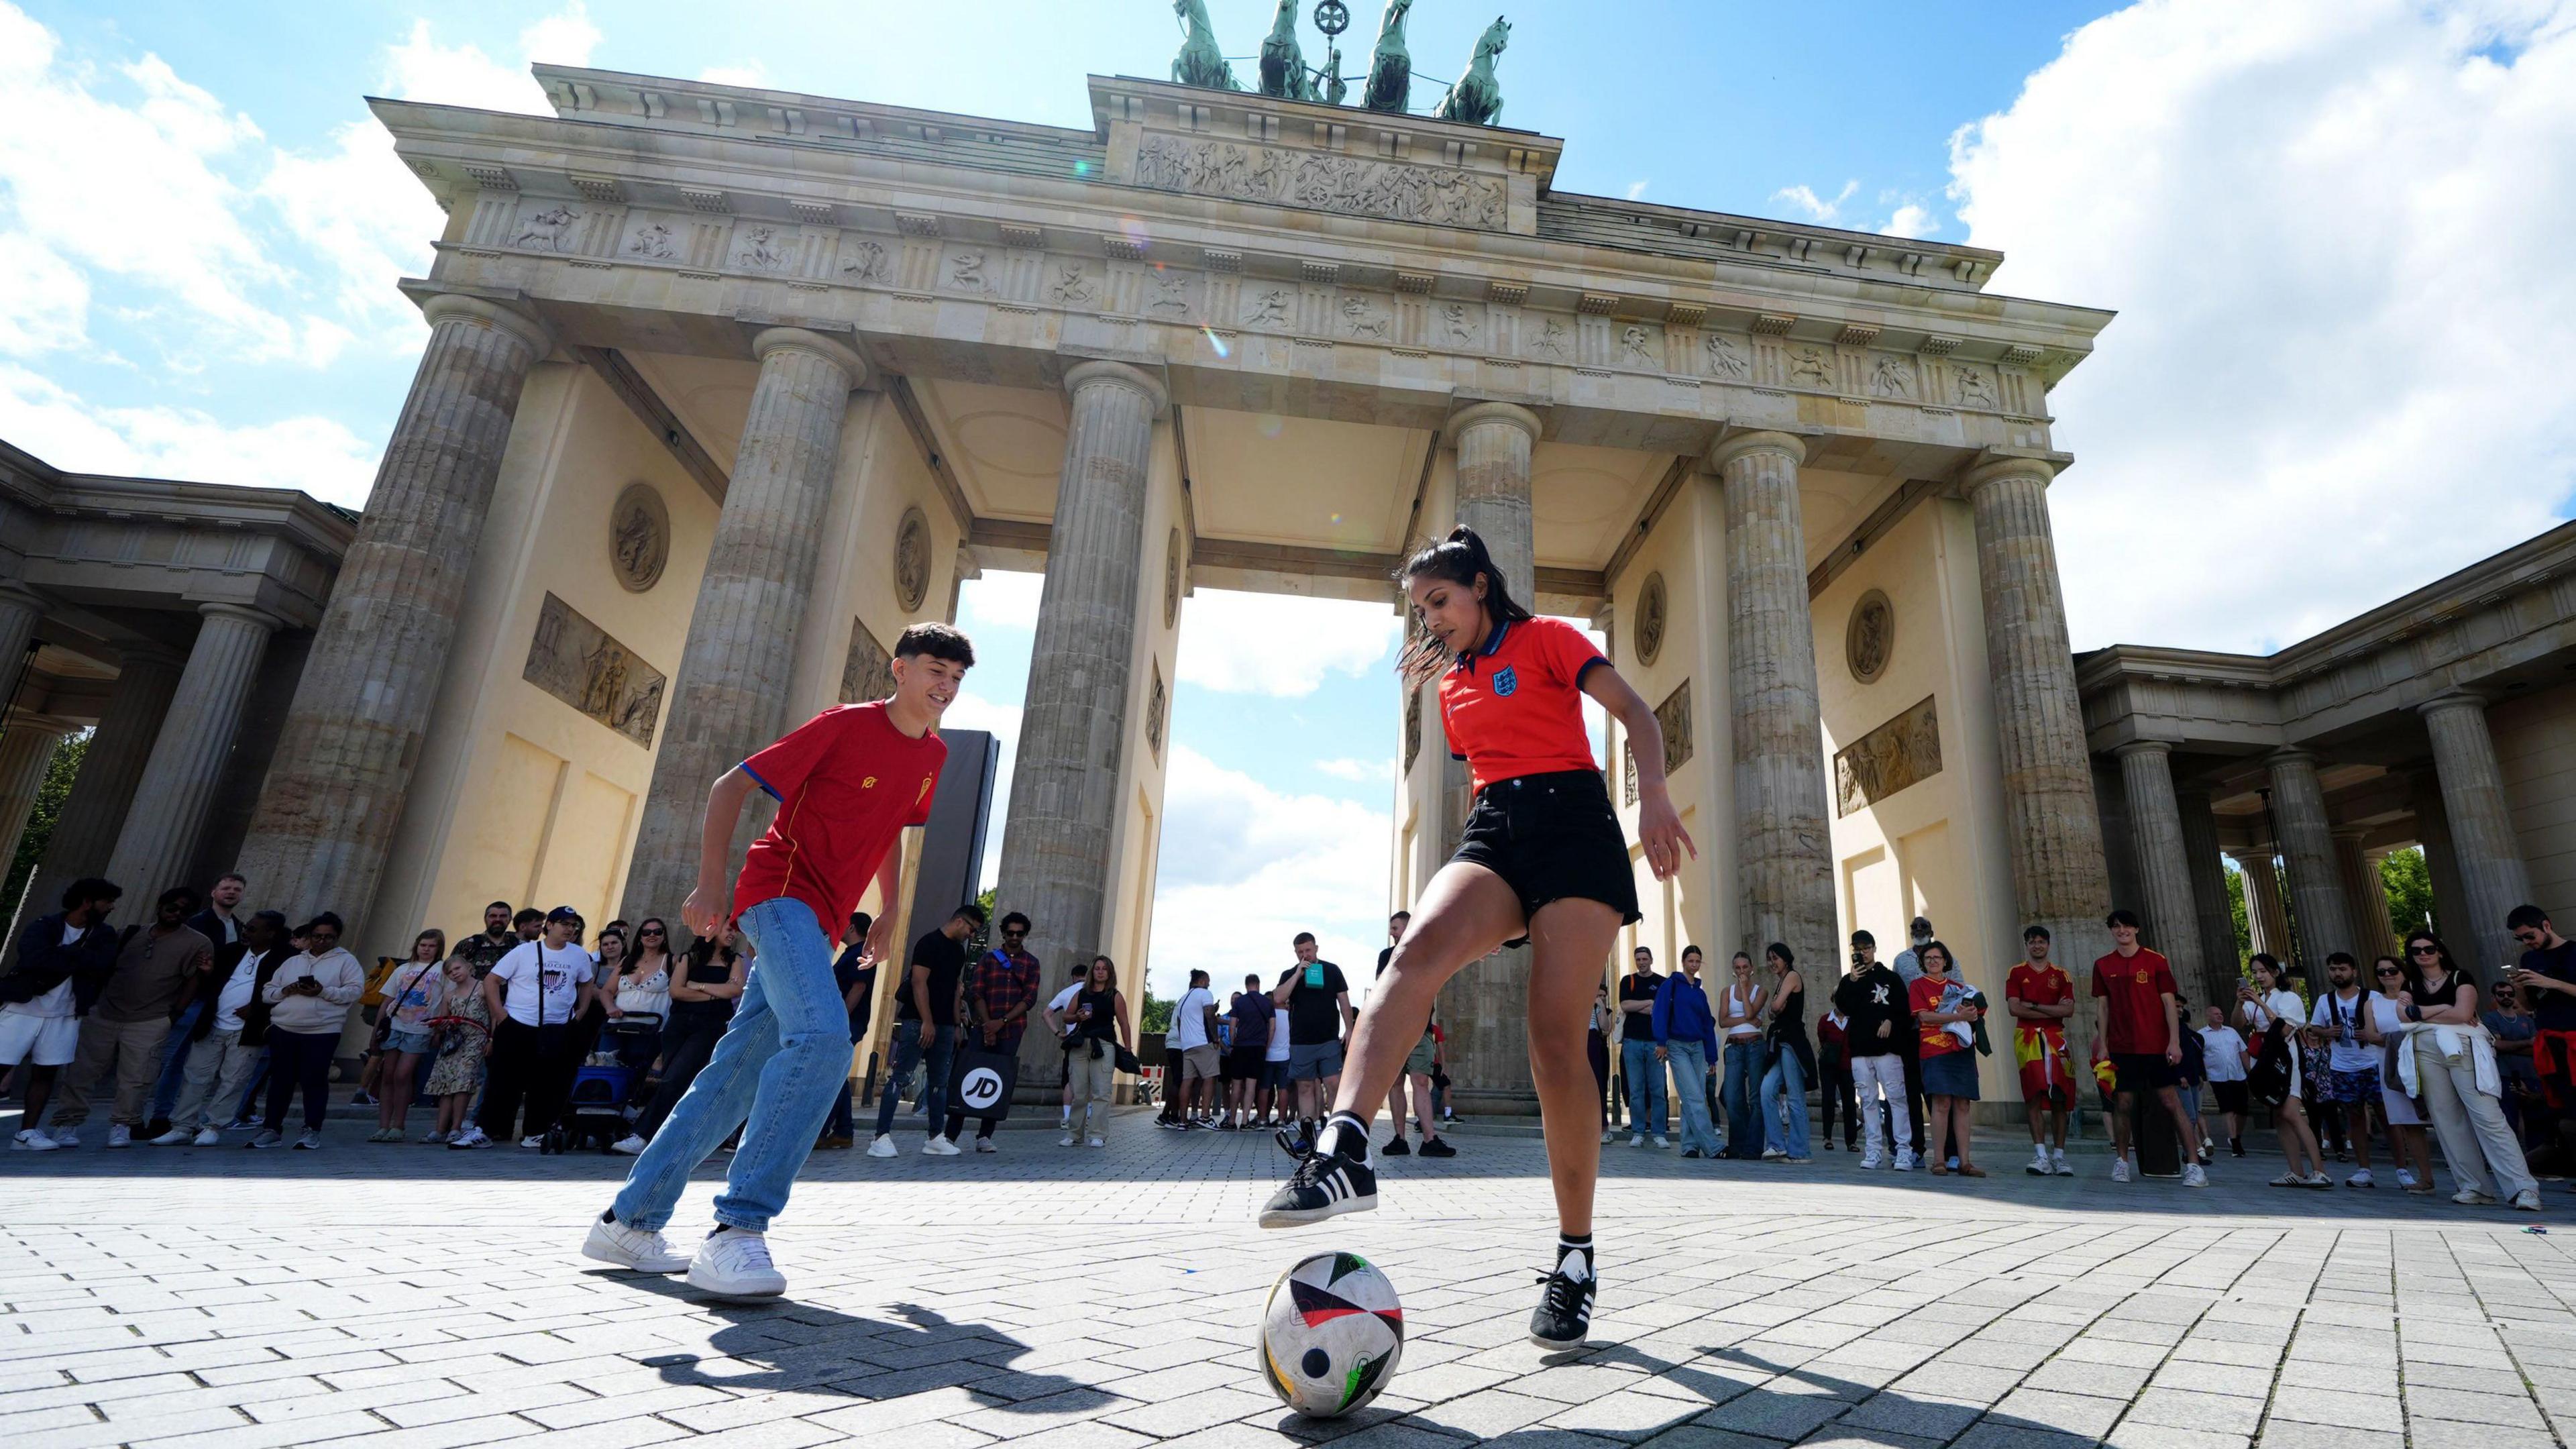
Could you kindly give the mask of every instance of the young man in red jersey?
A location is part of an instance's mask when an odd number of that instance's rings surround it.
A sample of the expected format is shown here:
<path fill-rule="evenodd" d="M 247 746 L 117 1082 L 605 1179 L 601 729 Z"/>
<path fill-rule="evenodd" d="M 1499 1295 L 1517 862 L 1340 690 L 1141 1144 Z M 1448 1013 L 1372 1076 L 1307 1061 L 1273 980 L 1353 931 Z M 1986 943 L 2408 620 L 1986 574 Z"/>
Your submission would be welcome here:
<path fill-rule="evenodd" d="M 2115 1074 L 2115 1101 L 2111 1124 L 2115 1153 L 2111 1180 L 2126 1183 L 2131 1177 L 2129 1122 L 2137 1093 L 2151 1090 L 2175 1124 L 2183 1146 L 2185 1187 L 2206 1187 L 2205 1171 L 2196 1161 L 2199 1145 L 2197 1124 L 2180 1099 L 2181 1028 L 2178 987 L 2166 957 L 2139 944 L 2141 924 L 2135 913 L 2117 908 L 2105 920 L 2116 948 L 2096 961 L 2091 995 L 2103 1001 L 2102 1031 Z"/>
<path fill-rule="evenodd" d="M 2047 927 L 2032 923 L 2024 933 L 2026 960 L 2010 969 L 2006 986 L 2007 1006 L 2014 1020 L 2016 1060 L 2035 1157 L 2024 1171 L 2033 1176 L 2073 1176 L 2063 1152 L 2068 1118 L 2075 1103 L 2075 1077 L 2064 1036 L 2065 1023 L 2076 1009 L 2071 977 L 2051 960 L 2052 937 Z"/>
<path fill-rule="evenodd" d="M 765 1245 L 765 1229 L 783 1205 L 850 1065 L 848 1021 L 823 923 L 846 920 L 873 877 L 886 903 L 900 898 L 900 831 L 926 822 L 946 750 L 935 729 L 975 656 L 965 635 L 945 624 L 925 623 L 904 630 L 893 653 L 894 693 L 886 700 L 829 708 L 725 774 L 710 790 L 697 884 L 682 909 L 692 933 L 710 936 L 731 920 L 756 946 L 755 963 L 738 1006 L 705 1068 L 632 1166 L 625 1186 L 591 1230 L 584 1256 L 652 1273 L 686 1272 L 691 1286 L 728 1299 L 775 1297 L 786 1289 Z M 744 1131 L 713 1212 L 718 1225 L 689 1259 L 669 1248 L 661 1232 L 691 1172 L 739 1127 Z M 728 891 L 731 842 L 741 807 L 755 788 L 780 802 L 773 825 L 752 846 Z M 883 959 L 897 914 L 885 908 L 873 922 L 866 954 Z"/>

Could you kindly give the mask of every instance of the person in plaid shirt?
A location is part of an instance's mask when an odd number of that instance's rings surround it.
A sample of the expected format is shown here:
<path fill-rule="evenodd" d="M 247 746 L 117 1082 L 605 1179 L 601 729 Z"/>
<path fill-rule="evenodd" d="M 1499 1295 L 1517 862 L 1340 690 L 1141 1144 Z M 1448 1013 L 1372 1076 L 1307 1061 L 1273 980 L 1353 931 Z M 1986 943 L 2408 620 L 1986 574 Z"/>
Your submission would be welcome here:
<path fill-rule="evenodd" d="M 1024 948 L 1031 921 L 1016 910 L 1003 916 L 999 926 L 1000 942 L 968 965 L 963 993 L 969 1020 L 975 1024 L 977 1046 L 1008 1055 L 1016 1055 L 1028 1015 L 1036 1004 L 1041 987 L 1041 962 Z M 981 1118 L 974 1149 L 981 1154 L 997 1151 L 992 1136 L 997 1118 Z M 965 1116 L 952 1096 L 943 1135 L 953 1144 L 963 1127 Z"/>

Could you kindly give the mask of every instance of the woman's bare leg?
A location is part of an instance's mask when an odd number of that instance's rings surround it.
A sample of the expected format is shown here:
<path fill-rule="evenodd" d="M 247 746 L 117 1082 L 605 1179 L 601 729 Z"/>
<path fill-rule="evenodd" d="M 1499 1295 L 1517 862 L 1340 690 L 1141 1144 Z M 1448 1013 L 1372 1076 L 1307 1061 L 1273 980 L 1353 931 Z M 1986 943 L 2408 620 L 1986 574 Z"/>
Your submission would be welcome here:
<path fill-rule="evenodd" d="M 1544 905 L 1528 925 L 1532 951 L 1527 1030 L 1534 1085 L 1540 1100 L 1543 1132 L 1562 1233 L 1578 1238 L 1590 1235 L 1600 1156 L 1599 1110 L 1587 1047 L 1589 1009 L 1621 922 L 1614 907 L 1588 899 L 1566 898 Z"/>
<path fill-rule="evenodd" d="M 1520 933 L 1524 925 L 1518 898 L 1497 873 L 1479 865 L 1451 861 L 1432 878 L 1365 1009 L 1359 1014 L 1332 1109 L 1370 1122 L 1402 1076 L 1405 1059 L 1425 1031 L 1437 992 L 1450 977 Z"/>

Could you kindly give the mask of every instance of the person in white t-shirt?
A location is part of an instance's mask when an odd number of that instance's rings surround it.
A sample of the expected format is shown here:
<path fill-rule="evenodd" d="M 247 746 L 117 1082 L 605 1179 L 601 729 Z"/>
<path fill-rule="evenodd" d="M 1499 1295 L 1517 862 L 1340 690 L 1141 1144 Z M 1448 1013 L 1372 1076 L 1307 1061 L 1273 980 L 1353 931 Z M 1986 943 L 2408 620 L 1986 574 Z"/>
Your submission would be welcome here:
<path fill-rule="evenodd" d="M 2426 1119 L 2391 1072 L 2380 1073 L 2381 1108 L 2389 1126 L 2391 1147 L 2397 1159 L 2399 1187 L 2408 1194 L 2427 1195 L 2437 1190 Z M 2361 1030 L 2364 1042 L 2375 1051 L 2385 1052 L 2389 1043 L 2405 1041 L 2400 997 L 2412 989 L 2408 970 L 2398 957 L 2381 955 L 2373 962 L 2373 978 L 2378 989 L 2370 995 L 2371 1017 Z"/>
<path fill-rule="evenodd" d="M 496 963 L 481 987 L 495 1028 L 488 1047 L 490 1070 L 477 1132 L 492 1143 L 518 1135 L 523 1148 L 538 1148 L 561 1106 L 577 1063 L 572 1025 L 588 1012 L 597 993 L 590 954 L 576 943 L 583 921 L 571 907 L 557 907 L 546 915 L 541 939 L 515 946 Z M 524 1130 L 513 1132 L 524 1102 Z"/>
<path fill-rule="evenodd" d="M 2206 1024 L 2199 1029 L 2208 1081 L 2225 1122 L 2231 1154 L 2240 1158 L 2246 1155 L 2241 1140 L 2242 1125 L 2249 1111 L 2245 1084 L 2249 1050 L 2244 1036 L 2227 1023 L 2223 1008 L 2213 1004 L 2206 1009 Z"/>
<path fill-rule="evenodd" d="M 1069 1028 L 1064 1016 L 1081 993 L 1088 967 L 1076 966 L 1070 969 L 1067 985 L 1048 1002 L 1043 1014 L 1052 1035 L 1061 1043 L 1066 1042 Z M 1062 1092 L 1062 1110 L 1059 1129 L 1070 1129 L 1077 1085 L 1069 1060 Z"/>
<path fill-rule="evenodd" d="M 1174 1040 L 1181 1052 L 1183 1071 L 1175 1098 L 1175 1114 L 1170 1126 L 1186 1132 L 1209 1124 L 1201 1116 L 1213 1109 L 1220 1059 L 1214 1027 L 1217 1010 L 1206 970 L 1193 970 L 1188 988 L 1175 1004 L 1173 1019 Z"/>
<path fill-rule="evenodd" d="M 1275 1007 L 1272 1032 L 1265 1053 L 1258 1104 L 1263 1110 L 1263 1125 L 1283 1125 L 1289 1120 L 1294 1100 L 1289 1081 L 1289 1066 L 1292 1050 L 1289 1014 L 1285 1007 Z"/>
<path fill-rule="evenodd" d="M 2380 1053 L 2363 1041 L 2362 1034 L 2373 996 L 2368 983 L 2361 980 L 2357 961 L 2349 952 L 2335 951 L 2326 957 L 2330 988 L 2317 996 L 2308 1022 L 2327 1045 L 2329 1071 L 2319 1093 L 2322 1110 L 2339 1121 L 2354 1153 L 2357 1168 L 2345 1185 L 2365 1189 L 2375 1186 L 2371 1167 L 2372 1109 L 2378 1105 Z"/>

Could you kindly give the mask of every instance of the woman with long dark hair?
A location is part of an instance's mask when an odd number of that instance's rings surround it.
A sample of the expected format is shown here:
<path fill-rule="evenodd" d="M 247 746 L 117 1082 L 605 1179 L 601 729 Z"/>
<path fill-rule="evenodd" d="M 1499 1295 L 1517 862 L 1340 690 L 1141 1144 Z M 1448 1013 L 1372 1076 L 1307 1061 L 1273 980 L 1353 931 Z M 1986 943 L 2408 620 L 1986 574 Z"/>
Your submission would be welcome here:
<path fill-rule="evenodd" d="M 1476 794 L 1458 850 L 1425 887 L 1379 985 L 1356 1025 L 1332 1116 L 1293 1175 L 1259 1215 L 1264 1227 L 1303 1224 L 1377 1205 L 1368 1123 L 1425 1028 L 1437 990 L 1456 972 L 1509 942 L 1529 942 L 1528 1041 L 1561 1233 L 1529 1331 L 1540 1347 L 1567 1348 L 1585 1343 L 1596 1290 L 1591 1219 L 1599 1164 L 1599 1116 L 1586 1049 L 1585 1009 L 1620 926 L 1640 919 L 1629 851 L 1585 730 L 1581 701 L 1587 695 L 1620 721 L 1634 748 L 1642 853 L 1658 880 L 1677 873 L 1684 850 L 1696 855 L 1665 788 L 1662 737 L 1652 710 L 1578 629 L 1537 617 L 1512 597 L 1482 538 L 1464 525 L 1410 557 L 1399 574 L 1418 627 L 1398 662 L 1402 676 L 1416 689 L 1437 679 L 1441 720 L 1451 748 L 1467 760 Z"/>
<path fill-rule="evenodd" d="M 2465 1206 L 2490 1205 L 2501 1199 L 2519 1210 L 2541 1211 L 2537 1185 L 2500 1107 L 2501 1076 L 2495 1065 L 2487 1029 L 2480 1022 L 2479 991 L 2473 980 L 2455 966 L 2446 946 L 2428 931 L 2409 932 L 2405 950 L 2417 981 L 2400 1000 L 2400 1014 L 2410 1038 L 2399 1050 L 2411 1051 L 2421 1097 L 2459 1190 L 2451 1200 Z"/>
<path fill-rule="evenodd" d="M 2255 1071 L 2249 1076 L 2250 1089 L 2272 1108 L 2288 1171 L 2271 1182 L 2274 1186 L 2331 1189 L 2332 1181 L 2322 1168 L 2321 1152 L 2304 1107 L 2301 1041 L 2307 1009 L 2297 992 L 2291 989 L 2279 960 L 2268 953 L 2256 953 L 2249 960 L 2250 986 L 2241 985 L 2238 994 L 2247 1032 L 2254 1044 Z"/>

